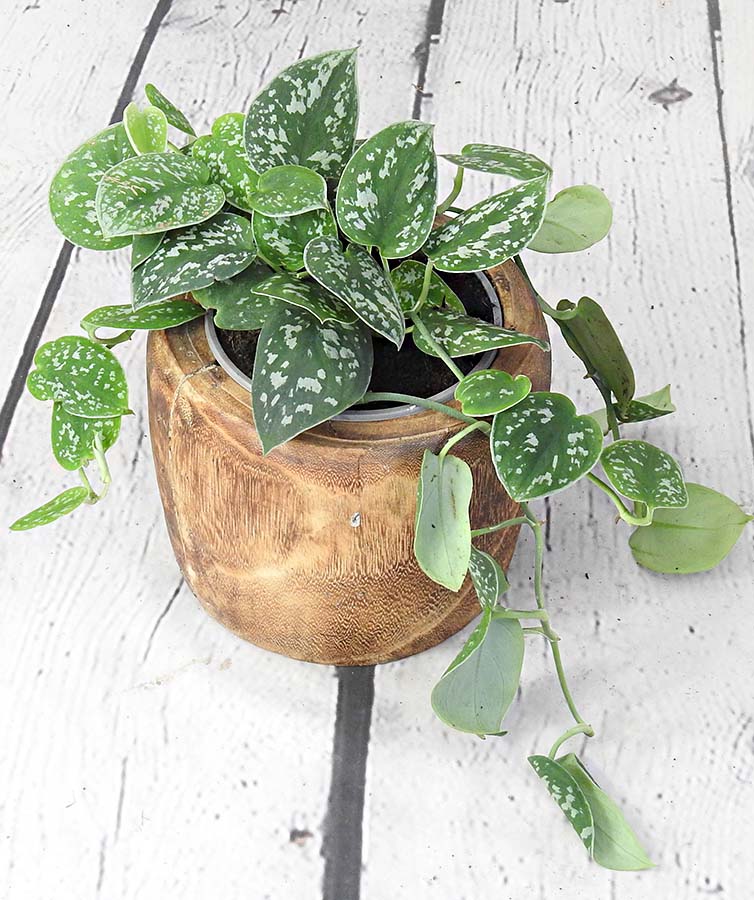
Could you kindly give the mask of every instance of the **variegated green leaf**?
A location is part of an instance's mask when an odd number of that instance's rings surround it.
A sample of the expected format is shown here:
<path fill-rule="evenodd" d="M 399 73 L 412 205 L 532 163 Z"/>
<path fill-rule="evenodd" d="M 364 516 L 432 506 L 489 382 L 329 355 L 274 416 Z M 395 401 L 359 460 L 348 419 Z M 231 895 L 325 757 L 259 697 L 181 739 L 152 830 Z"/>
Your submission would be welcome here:
<path fill-rule="evenodd" d="M 505 573 L 497 561 L 490 555 L 472 546 L 469 564 L 469 571 L 480 605 L 484 608 L 494 608 L 498 600 L 510 587 Z"/>
<path fill-rule="evenodd" d="M 540 159 L 531 154 L 511 148 L 481 143 L 472 143 L 465 146 L 459 154 L 446 154 L 443 158 L 460 167 L 487 173 L 507 175 L 522 181 L 528 181 L 551 173 L 550 167 Z"/>
<path fill-rule="evenodd" d="M 65 336 L 42 345 L 37 351 L 34 358 L 35 369 L 28 376 L 27 385 L 31 395 L 40 400 L 53 400 L 59 402 L 69 414 L 95 419 L 119 416 L 128 412 L 128 395 L 126 379 L 122 367 L 113 353 L 98 343 L 82 336 Z"/>
<path fill-rule="evenodd" d="M 479 416 L 493 415 L 514 406 L 531 392 L 531 382 L 527 376 L 520 374 L 514 377 L 502 370 L 488 369 L 470 373 L 456 386 L 455 397 L 461 404 L 462 410 L 466 415 Z"/>
<path fill-rule="evenodd" d="M 214 323 L 219 328 L 231 330 L 256 330 L 262 327 L 270 313 L 279 305 L 277 301 L 268 296 L 255 293 L 256 286 L 267 279 L 272 273 L 268 267 L 256 260 L 239 274 L 227 280 L 218 281 L 206 288 L 192 291 L 194 298 L 206 309 L 215 309 Z"/>
<path fill-rule="evenodd" d="M 405 322 L 396 293 L 390 280 L 365 249 L 351 244 L 344 254 L 338 237 L 322 237 L 313 239 L 305 248 L 304 259 L 307 270 L 322 286 L 336 296 L 374 330 L 400 347 L 405 334 Z"/>
<path fill-rule="evenodd" d="M 420 318 L 429 331 L 433 339 L 452 357 L 471 355 L 494 349 L 528 343 L 533 344 L 547 351 L 550 345 L 538 338 L 484 322 L 478 319 L 446 309 L 430 308 L 421 309 Z M 412 336 L 418 348 L 429 355 L 437 355 L 418 329 L 415 329 Z"/>
<path fill-rule="evenodd" d="M 478 203 L 431 233 L 423 249 L 437 269 L 444 271 L 463 272 L 479 271 L 500 264 L 523 250 L 539 229 L 544 214 L 548 176 L 545 175 L 517 185 Z"/>
<path fill-rule="evenodd" d="M 546 253 L 576 252 L 586 249 L 604 238 L 609 231 L 612 223 L 612 207 L 604 193 L 598 188 L 591 185 L 580 185 L 567 188 L 559 192 L 547 205 L 542 225 L 532 241 L 528 244 L 528 249 Z"/>
<path fill-rule="evenodd" d="M 210 172 L 211 180 L 222 188 L 228 203 L 241 210 L 250 211 L 249 196 L 257 187 L 258 175 L 250 166 L 246 155 L 243 136 L 244 116 L 240 113 L 228 113 L 216 119 L 212 126 L 211 134 L 200 137 L 191 144 L 191 154 L 206 165 Z"/>
<path fill-rule="evenodd" d="M 262 173 L 276 166 L 294 164 L 311 168 L 328 178 L 338 178 L 352 153 L 358 116 L 358 100 L 355 72 L 356 65 L 355 50 L 328 52 L 297 62 L 280 73 L 252 102 L 246 118 L 245 141 L 248 158 L 255 171 Z"/>
<path fill-rule="evenodd" d="M 562 811 L 591 856 L 594 848 L 595 832 L 593 814 L 581 788 L 572 775 L 558 762 L 546 756 L 535 755 L 527 758 L 532 767 Z"/>
<path fill-rule="evenodd" d="M 113 305 L 100 307 L 87 314 L 81 321 L 81 328 L 94 340 L 98 340 L 97 330 L 101 328 L 119 329 L 128 331 L 137 330 L 160 330 L 178 326 L 203 315 L 203 309 L 190 301 L 182 300 L 169 300 L 136 310 L 130 305 Z"/>
<path fill-rule="evenodd" d="M 454 591 L 459 590 L 467 574 L 471 550 L 471 534 L 469 518 L 469 507 L 473 484 L 472 472 L 465 461 L 451 455 L 440 457 L 425 449 L 422 462 L 417 490 L 417 502 L 414 545 L 415 556 L 422 571 L 434 581 Z"/>
<path fill-rule="evenodd" d="M 286 165 L 269 169 L 259 177 L 256 188 L 249 196 L 249 205 L 256 212 L 269 216 L 290 216 L 328 207 L 326 182 L 320 174 L 303 166 Z"/>
<path fill-rule="evenodd" d="M 589 416 L 577 415 L 574 405 L 569 398 L 561 394 L 546 392 L 533 392 L 513 407 L 494 416 L 490 438 L 492 459 L 499 478 L 509 495 L 516 501 L 523 502 L 553 494 L 565 488 L 588 473 L 598 461 L 602 447 L 602 434 L 596 421 Z"/>
<path fill-rule="evenodd" d="M 33 511 L 20 518 L 10 526 L 11 530 L 16 531 L 28 530 L 37 527 L 49 524 L 62 517 L 72 512 L 86 501 L 89 496 L 89 491 L 83 486 L 68 489 Z"/>
<path fill-rule="evenodd" d="M 357 319 L 353 314 L 339 299 L 316 282 L 303 281 L 287 274 L 275 273 L 256 285 L 255 293 L 307 310 L 322 323 L 329 321 L 353 322 Z"/>
<path fill-rule="evenodd" d="M 123 161 L 135 155 L 122 123 L 111 126 L 88 140 L 69 155 L 53 178 L 50 188 L 49 201 L 51 213 L 57 227 L 68 240 L 78 246 L 96 250 L 110 250 L 126 246 L 131 240 L 127 237 L 106 237 L 100 227 L 95 208 L 95 200 L 99 183 L 106 172 Z"/>
<path fill-rule="evenodd" d="M 221 209 L 225 201 L 224 193 L 218 185 L 210 184 L 210 172 L 204 164 L 183 154 L 172 152 L 152 153 L 127 159 L 111 169 L 103 176 L 96 194 L 96 212 L 102 230 L 106 236 L 144 234 L 173 229 L 205 221 Z"/>
<path fill-rule="evenodd" d="M 170 232 L 152 255 L 132 273 L 133 304 L 135 309 L 172 298 L 184 293 L 207 287 L 217 280 L 227 280 L 245 269 L 255 259 L 256 251 L 250 222 L 244 217 L 229 213 L 220 213 L 208 221 Z"/>
<path fill-rule="evenodd" d="M 411 255 L 425 242 L 434 221 L 436 202 L 436 161 L 432 138 L 433 126 L 415 120 L 390 125 L 365 142 L 349 160 L 339 184 L 336 203 L 337 218 L 341 229 L 352 242 L 367 246 L 377 246 L 385 258 L 397 258 Z"/>
<path fill-rule="evenodd" d="M 610 483 L 622 495 L 635 502 L 645 503 L 649 512 L 659 508 L 682 508 L 688 505 L 688 497 L 682 472 L 676 461 L 666 452 L 645 441 L 622 439 L 610 444 L 603 449 L 600 462 Z"/>
<path fill-rule="evenodd" d="M 147 105 L 144 110 L 139 109 L 138 105 L 132 102 L 124 109 L 123 122 L 129 140 L 136 154 L 159 153 L 166 152 L 168 148 L 167 131 L 168 124 L 164 113 L 157 106 Z"/>
<path fill-rule="evenodd" d="M 370 331 L 358 321 L 353 323 L 329 322 L 323 325 L 307 312 L 283 303 L 268 317 L 261 331 L 257 348 L 252 381 L 252 404 L 255 425 L 265 454 L 304 431 L 331 418 L 359 401 L 367 390 L 371 374 L 373 355 Z"/>
<path fill-rule="evenodd" d="M 146 95 L 150 103 L 160 109 L 165 115 L 169 124 L 188 135 L 195 136 L 195 131 L 184 114 L 151 83 L 146 85 L 145 90 Z"/>
<path fill-rule="evenodd" d="M 138 235 L 133 235 L 131 254 L 131 270 L 135 269 L 153 254 L 159 246 L 166 232 L 157 232 L 152 234 Z"/>
<path fill-rule="evenodd" d="M 661 417 L 675 412 L 676 408 L 672 402 L 670 395 L 670 384 L 657 391 L 631 400 L 622 412 L 617 405 L 613 403 L 613 409 L 618 419 L 624 423 L 633 423 L 646 421 Z M 606 409 L 601 409 L 590 413 L 598 422 L 604 434 L 609 431 Z"/>
<path fill-rule="evenodd" d="M 395 268 L 391 270 L 390 277 L 396 292 L 403 315 L 409 315 L 417 309 L 421 294 L 426 270 L 426 265 L 414 259 L 407 259 Z M 430 274 L 430 281 L 429 290 L 424 303 L 428 306 L 443 306 L 463 314 L 465 313 L 465 307 L 453 290 L 445 283 L 438 273 L 432 270 Z"/>
<path fill-rule="evenodd" d="M 101 434 L 103 450 L 109 449 L 116 441 L 120 431 L 121 416 L 100 419 L 86 418 L 69 414 L 60 402 L 54 402 L 51 429 L 51 442 L 54 455 L 59 464 L 67 470 L 76 470 L 94 458 L 94 444 L 96 435 Z"/>
<path fill-rule="evenodd" d="M 304 268 L 304 250 L 308 242 L 316 237 L 329 236 L 337 237 L 337 228 L 332 212 L 328 209 L 317 209 L 303 214 L 292 216 L 271 217 L 255 212 L 252 218 L 253 231 L 259 252 L 270 264 L 287 269 L 292 272 L 297 272 Z"/>

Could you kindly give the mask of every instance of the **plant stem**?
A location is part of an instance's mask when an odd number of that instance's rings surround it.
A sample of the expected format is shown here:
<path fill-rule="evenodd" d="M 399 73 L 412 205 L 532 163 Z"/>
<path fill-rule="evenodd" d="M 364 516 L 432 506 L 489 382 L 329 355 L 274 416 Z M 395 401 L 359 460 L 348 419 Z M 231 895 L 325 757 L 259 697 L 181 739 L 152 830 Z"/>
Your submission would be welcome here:
<path fill-rule="evenodd" d="M 439 216 L 449 209 L 461 191 L 464 177 L 464 169 L 460 165 L 457 169 L 452 188 L 449 194 L 438 206 L 435 213 Z"/>
<path fill-rule="evenodd" d="M 620 439 L 620 427 L 615 412 L 610 391 L 602 382 L 599 378 L 592 376 L 592 379 L 596 385 L 602 397 L 605 404 L 606 415 L 609 429 L 614 441 Z"/>
<path fill-rule="evenodd" d="M 416 328 L 435 353 L 446 365 L 460 382 L 465 378 L 464 374 L 458 367 L 447 353 L 433 337 L 421 319 L 418 315 L 413 315 L 412 318 Z"/>
<path fill-rule="evenodd" d="M 95 436 L 93 450 L 96 461 L 98 465 L 100 479 L 102 486 L 102 490 L 98 497 L 98 500 L 104 499 L 109 489 L 112 480 L 108 464 L 105 455 L 103 446 L 102 435 L 98 432 Z"/>
<path fill-rule="evenodd" d="M 79 475 L 83 485 L 89 493 L 89 496 L 85 502 L 91 504 L 96 503 L 99 498 L 95 491 L 94 491 L 83 467 L 78 468 Z"/>
<path fill-rule="evenodd" d="M 390 281 L 390 268 L 388 260 L 383 256 L 382 252 L 378 249 L 378 253 L 386 276 Z"/>
<path fill-rule="evenodd" d="M 635 526 L 640 527 L 651 524 L 653 516 L 651 512 L 647 512 L 641 516 L 634 515 L 625 505 L 617 493 L 607 484 L 597 476 L 590 472 L 586 477 L 590 481 L 606 493 L 614 503 L 621 517 L 628 523 Z"/>
<path fill-rule="evenodd" d="M 412 310 L 412 315 L 418 313 L 424 305 L 428 296 L 431 283 L 431 279 L 434 263 L 430 260 L 428 260 L 425 267 L 422 285 L 419 298 L 413 311 Z"/>
<path fill-rule="evenodd" d="M 420 406 L 446 415 L 468 424 L 474 424 L 485 433 L 489 433 L 491 427 L 488 423 L 477 420 L 447 405 L 428 399 L 400 393 L 388 392 L 367 392 L 362 399 L 361 403 L 378 402 L 393 402 Z"/>
<path fill-rule="evenodd" d="M 495 532 L 499 530 L 518 525 L 527 524 L 529 520 L 524 516 L 509 519 L 493 525 L 473 530 L 471 531 L 472 538 Z"/>
<path fill-rule="evenodd" d="M 459 442 L 469 434 L 476 430 L 480 430 L 480 427 L 486 423 L 475 421 L 467 426 L 463 429 L 450 437 L 440 451 L 439 457 L 442 461 L 448 452 L 455 444 Z"/>
<path fill-rule="evenodd" d="M 584 734 L 588 737 L 592 737 L 594 732 L 590 725 L 579 723 L 566 731 L 557 739 L 551 748 L 548 755 L 553 760 L 557 752 L 562 744 L 569 739 L 579 734 Z"/>

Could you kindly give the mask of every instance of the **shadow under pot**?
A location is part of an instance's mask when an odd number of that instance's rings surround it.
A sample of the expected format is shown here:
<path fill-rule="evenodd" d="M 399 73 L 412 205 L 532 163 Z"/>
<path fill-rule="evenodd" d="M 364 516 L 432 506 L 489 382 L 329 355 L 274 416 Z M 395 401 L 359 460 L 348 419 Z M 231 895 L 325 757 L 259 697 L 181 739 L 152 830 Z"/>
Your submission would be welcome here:
<path fill-rule="evenodd" d="M 302 660 L 334 665 L 366 665 L 398 659 L 432 647 L 464 627 L 480 610 L 469 577 L 457 594 L 435 583 L 422 573 L 412 555 L 417 481 L 424 450 L 436 452 L 464 423 L 422 408 L 394 405 L 350 410 L 280 446 L 264 458 L 253 422 L 249 390 L 255 337 L 252 333 L 217 332 L 210 316 L 171 330 L 150 333 L 147 359 L 150 431 L 158 483 L 172 546 L 187 583 L 209 613 L 236 634 L 264 648 Z M 547 330 L 536 301 L 514 263 L 509 262 L 478 275 L 451 276 L 453 288 L 472 314 L 546 340 Z M 453 377 L 439 361 L 418 352 L 408 338 L 401 352 L 375 339 L 375 365 L 370 389 L 428 396 L 456 407 Z M 486 437 L 475 432 L 452 450 L 472 467 L 475 487 L 470 511 L 473 529 L 518 515 L 518 505 L 508 497 L 494 473 Z M 533 391 L 550 387 L 550 356 L 528 343 L 456 361 L 465 369 L 495 368 L 530 377 Z M 519 532 L 512 528 L 486 535 L 474 542 L 508 568 Z"/>

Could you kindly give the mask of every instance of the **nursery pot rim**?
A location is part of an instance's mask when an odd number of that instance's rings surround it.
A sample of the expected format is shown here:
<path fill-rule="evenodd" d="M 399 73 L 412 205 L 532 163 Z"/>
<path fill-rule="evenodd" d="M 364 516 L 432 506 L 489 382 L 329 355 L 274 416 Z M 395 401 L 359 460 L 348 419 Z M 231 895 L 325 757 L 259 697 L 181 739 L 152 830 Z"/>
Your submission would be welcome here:
<path fill-rule="evenodd" d="M 214 321 L 214 310 L 208 309 L 204 318 L 204 328 L 209 347 L 216 361 L 229 377 L 241 387 L 251 392 L 252 383 L 250 377 L 240 370 L 230 358 L 221 344 Z M 402 404 L 392 408 L 372 410 L 359 410 L 349 409 L 333 417 L 332 421 L 359 422 L 379 422 L 418 414 L 425 411 L 424 407 L 414 404 Z M 503 326 L 503 314 L 500 298 L 486 272 L 470 273 L 475 275 L 481 283 L 490 302 L 492 310 L 492 325 Z M 459 381 L 454 381 L 449 387 L 425 399 L 435 402 L 446 403 L 453 400 Z M 494 349 L 486 352 L 468 374 L 489 368 L 495 360 L 498 350 Z"/>

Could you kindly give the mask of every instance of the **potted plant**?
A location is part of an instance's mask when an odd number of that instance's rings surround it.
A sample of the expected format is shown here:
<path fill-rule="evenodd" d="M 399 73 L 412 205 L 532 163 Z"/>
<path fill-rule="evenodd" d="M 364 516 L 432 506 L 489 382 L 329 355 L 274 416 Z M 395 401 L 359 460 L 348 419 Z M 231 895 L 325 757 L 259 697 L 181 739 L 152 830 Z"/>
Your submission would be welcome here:
<path fill-rule="evenodd" d="M 652 863 L 617 808 L 564 743 L 574 736 L 595 734 L 571 695 L 542 584 L 544 533 L 529 504 L 585 478 L 612 499 L 619 519 L 635 528 L 628 543 L 638 563 L 657 572 L 686 573 L 710 569 L 726 556 L 750 517 L 726 497 L 705 486 L 685 483 L 679 464 L 660 447 L 623 435 L 622 428 L 672 413 L 669 387 L 637 398 L 633 368 L 601 305 L 588 297 L 551 305 L 532 287 L 520 255 L 526 249 L 550 254 L 585 249 L 606 235 L 613 215 L 603 192 L 584 184 L 547 198 L 552 170 L 536 156 L 500 146 L 473 143 L 441 158 L 457 169 L 451 194 L 439 203 L 432 126 L 416 121 L 394 123 L 365 141 L 357 140 L 356 51 L 337 51 L 302 60 L 282 72 L 253 101 L 247 114 L 225 113 L 199 138 L 183 114 L 150 84 L 145 107 L 129 104 L 121 121 L 96 135 L 68 156 L 50 186 L 50 208 L 58 228 L 75 245 L 96 250 L 131 249 L 132 304 L 96 308 L 82 319 L 83 334 L 61 337 L 39 348 L 27 387 L 37 399 L 52 402 L 52 448 L 63 469 L 78 472 L 81 482 L 14 523 L 13 530 L 33 529 L 104 497 L 111 481 L 106 457 L 129 410 L 127 380 L 112 348 L 147 330 L 150 420 L 158 481 L 175 555 L 190 585 L 209 611 L 240 635 L 270 649 L 318 662 L 364 664 L 398 658 L 434 645 L 477 616 L 480 621 L 432 691 L 433 710 L 447 725 L 480 737 L 504 735 L 504 718 L 518 687 L 526 638 L 547 642 L 572 724 L 532 764 L 594 860 L 610 869 L 642 869 Z M 602 408 L 585 415 L 551 385 L 545 316 L 553 322 L 594 383 Z M 534 534 L 533 602 L 508 599 L 505 572 L 521 526 Z M 497 193 L 467 208 L 456 205 L 469 169 L 506 179 Z M 182 147 L 169 141 L 169 126 L 189 137 Z M 101 486 L 89 480 L 94 461 Z"/>

